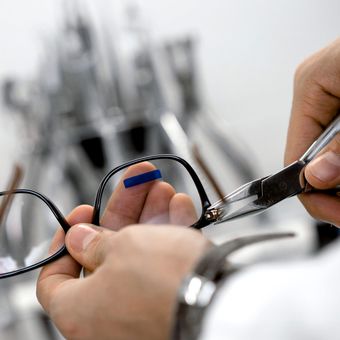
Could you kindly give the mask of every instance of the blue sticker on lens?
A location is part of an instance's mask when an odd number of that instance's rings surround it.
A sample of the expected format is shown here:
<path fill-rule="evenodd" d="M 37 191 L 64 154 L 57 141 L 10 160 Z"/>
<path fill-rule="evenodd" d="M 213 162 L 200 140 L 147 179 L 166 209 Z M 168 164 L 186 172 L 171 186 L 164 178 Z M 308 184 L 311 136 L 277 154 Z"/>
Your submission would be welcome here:
<path fill-rule="evenodd" d="M 147 182 L 152 181 L 157 179 L 161 179 L 162 177 L 161 173 L 159 169 L 155 169 L 155 170 L 138 175 L 127 178 L 124 180 L 124 184 L 125 188 L 127 188 L 142 184 Z"/>

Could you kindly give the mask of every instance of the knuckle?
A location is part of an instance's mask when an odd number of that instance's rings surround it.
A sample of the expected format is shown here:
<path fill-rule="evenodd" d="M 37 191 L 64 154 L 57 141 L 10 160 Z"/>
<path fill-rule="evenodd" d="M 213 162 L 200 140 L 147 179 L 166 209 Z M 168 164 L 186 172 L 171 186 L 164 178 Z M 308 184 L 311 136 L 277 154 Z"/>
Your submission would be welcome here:
<path fill-rule="evenodd" d="M 305 61 L 301 63 L 300 63 L 296 69 L 294 75 L 294 77 L 295 83 L 299 81 L 303 76 L 305 74 L 306 66 L 306 61 Z"/>
<path fill-rule="evenodd" d="M 85 263 L 89 264 L 89 270 L 93 270 L 98 267 L 103 263 L 104 258 L 109 251 L 111 247 L 109 246 L 108 245 L 109 241 L 106 232 L 100 231 L 90 243 L 86 249 L 84 253 L 85 259 Z"/>
<path fill-rule="evenodd" d="M 298 65 L 295 71 L 294 76 L 295 83 L 311 78 L 313 78 L 314 71 L 318 69 L 314 67 L 316 63 L 317 65 L 317 60 L 319 59 L 317 55 L 312 55 L 306 59 Z"/>
<path fill-rule="evenodd" d="M 116 255 L 120 253 L 123 253 L 127 248 L 131 248 L 132 245 L 136 243 L 136 232 L 137 228 L 133 226 L 128 226 L 121 229 L 117 232 L 109 236 L 109 248 L 111 248 L 107 251 Z"/>
<path fill-rule="evenodd" d="M 86 250 L 87 250 L 84 255 L 88 257 L 88 261 L 86 262 L 92 263 L 93 267 L 97 267 L 99 263 L 99 251 L 101 247 L 101 241 L 100 234 L 98 234 L 91 242 Z"/>
<path fill-rule="evenodd" d="M 115 236 L 115 245 L 119 247 L 124 247 L 129 246 L 135 242 L 136 232 L 136 228 L 131 226 L 127 226 L 120 230 Z"/>

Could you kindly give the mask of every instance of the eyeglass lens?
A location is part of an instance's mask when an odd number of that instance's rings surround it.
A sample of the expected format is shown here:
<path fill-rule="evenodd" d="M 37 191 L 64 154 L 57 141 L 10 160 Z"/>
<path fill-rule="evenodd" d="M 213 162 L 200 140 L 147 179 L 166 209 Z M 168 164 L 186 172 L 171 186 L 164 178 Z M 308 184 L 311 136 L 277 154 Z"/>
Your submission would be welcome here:
<path fill-rule="evenodd" d="M 202 213 L 202 206 L 197 188 L 190 174 L 182 164 L 172 159 L 159 159 L 150 161 L 137 163 L 116 173 L 110 178 L 105 187 L 101 204 L 100 225 L 115 230 L 127 225 L 137 223 L 145 223 L 152 224 L 167 223 L 190 226 L 196 222 Z"/>
<path fill-rule="evenodd" d="M 6 195 L 1 196 L 0 200 L 11 199 L 11 207 L 8 211 L 8 213 L 2 220 L 0 227 L 0 274 L 6 273 L 27 267 L 38 263 L 46 259 L 58 251 L 63 245 L 63 240 L 54 248 L 52 253 L 48 251 L 58 228 L 62 234 L 62 229 L 49 207 L 39 198 L 33 195 L 21 193 L 11 194 L 10 198 Z"/>

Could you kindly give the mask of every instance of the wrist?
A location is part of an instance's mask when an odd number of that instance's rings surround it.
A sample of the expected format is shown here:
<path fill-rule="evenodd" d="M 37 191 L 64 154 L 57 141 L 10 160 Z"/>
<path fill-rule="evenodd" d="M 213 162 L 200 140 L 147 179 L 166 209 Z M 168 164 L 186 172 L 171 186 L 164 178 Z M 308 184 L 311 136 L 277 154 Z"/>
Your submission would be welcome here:
<path fill-rule="evenodd" d="M 198 262 L 191 273 L 188 274 L 183 280 L 178 291 L 177 306 L 173 326 L 172 335 L 172 339 L 177 340 L 193 340 L 198 338 L 200 333 L 205 313 L 208 308 L 226 279 L 237 270 L 227 259 L 228 255 L 245 246 L 261 241 L 289 236 L 293 235 L 290 233 L 283 233 L 279 234 L 273 234 L 257 235 L 239 238 L 214 247 L 207 252 Z"/>

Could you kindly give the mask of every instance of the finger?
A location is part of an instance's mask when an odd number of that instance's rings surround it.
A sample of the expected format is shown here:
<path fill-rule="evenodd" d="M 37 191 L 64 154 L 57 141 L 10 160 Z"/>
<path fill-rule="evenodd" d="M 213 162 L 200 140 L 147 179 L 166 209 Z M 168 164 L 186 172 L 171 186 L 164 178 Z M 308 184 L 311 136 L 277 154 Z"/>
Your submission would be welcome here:
<path fill-rule="evenodd" d="M 81 266 L 69 255 L 65 255 L 59 259 L 43 267 L 40 273 L 37 283 L 37 297 L 39 301 L 47 311 L 49 303 L 57 287 L 62 283 L 66 281 L 79 276 Z M 67 222 L 71 225 L 81 222 L 91 222 L 93 207 L 83 205 L 76 208 L 67 216 Z M 50 249 L 53 250 L 60 247 L 60 244 L 64 243 L 65 235 L 63 231 L 59 229 L 54 238 Z"/>
<path fill-rule="evenodd" d="M 332 197 L 328 195 L 322 194 L 311 193 L 307 193 L 299 196 L 300 199 L 305 206 L 307 210 L 313 217 L 317 219 L 334 225 L 340 227 L 340 217 L 339 213 L 340 209 L 340 197 Z"/>
<path fill-rule="evenodd" d="M 182 193 L 178 193 L 174 195 L 170 203 L 170 223 L 178 225 L 190 226 L 195 223 L 198 219 L 196 210 L 194 204 L 192 200 L 188 195 Z"/>
<path fill-rule="evenodd" d="M 321 88 L 314 91 L 319 92 L 308 106 L 304 102 L 300 103 L 306 98 L 299 99 L 295 99 L 293 103 L 292 112 L 288 132 L 285 159 L 285 164 L 289 164 L 298 159 L 304 154 L 311 145 L 321 134 L 335 116 L 340 106 L 340 100 L 336 99 L 330 95 L 322 92 Z M 325 107 L 322 111 L 312 114 L 313 109 L 312 108 L 314 104 L 317 108 L 318 105 L 319 100 L 325 104 L 328 103 L 328 107 Z M 299 94 L 304 97 L 310 95 L 307 93 Z"/>
<path fill-rule="evenodd" d="M 65 273 L 70 275 L 75 276 L 79 275 L 79 266 L 71 257 L 67 255 L 50 264 L 43 267 L 40 274 L 39 279 L 44 279 L 44 278 L 55 274 L 59 274 L 65 271 Z M 90 206 L 84 205 L 76 208 L 67 216 L 67 220 L 70 225 L 76 224 L 82 222 L 87 222 L 91 221 L 93 208 Z M 59 228 L 56 234 L 53 239 L 50 249 L 50 253 L 54 253 L 55 251 L 60 249 L 60 246 L 65 244 L 65 234 L 63 229 Z"/>
<path fill-rule="evenodd" d="M 148 162 L 143 162 L 129 167 L 124 174 L 123 178 L 118 184 L 111 196 L 106 206 L 102 217 L 100 223 L 101 226 L 114 230 L 117 230 L 127 225 L 138 223 L 148 194 L 152 186 L 158 181 L 153 181 L 137 185 L 127 188 L 124 186 L 123 179 L 124 179 L 148 172 L 154 170 L 155 166 Z"/>
<path fill-rule="evenodd" d="M 338 41 L 307 59 L 298 69 L 295 76 L 293 101 L 291 117 L 288 132 L 285 156 L 285 163 L 288 164 L 298 159 L 321 133 L 337 114 L 340 107 L 340 79 L 339 77 L 340 69 L 336 62 L 340 60 L 340 45 Z"/>
<path fill-rule="evenodd" d="M 314 187 L 320 189 L 324 189 L 333 188 L 340 184 L 340 142 L 338 150 L 329 150 L 325 152 L 320 155 L 315 159 L 308 164 L 305 170 L 305 176 L 308 182 Z"/>
<path fill-rule="evenodd" d="M 139 220 L 140 223 L 158 224 L 163 223 L 169 223 L 169 205 L 172 198 L 175 194 L 174 188 L 169 184 L 165 182 L 158 182 L 153 185 L 148 194 L 145 203 L 145 205 Z"/>
<path fill-rule="evenodd" d="M 86 269 L 91 272 L 98 268 L 102 263 L 112 248 L 112 238 L 115 234 L 114 232 L 105 228 L 92 225 L 93 224 L 79 224 L 72 227 L 68 232 L 65 239 L 65 243 L 70 255 Z"/>

